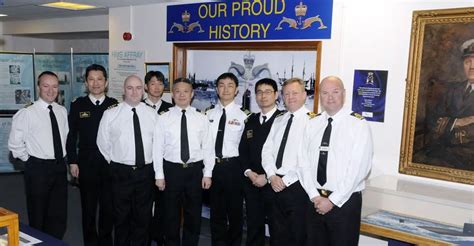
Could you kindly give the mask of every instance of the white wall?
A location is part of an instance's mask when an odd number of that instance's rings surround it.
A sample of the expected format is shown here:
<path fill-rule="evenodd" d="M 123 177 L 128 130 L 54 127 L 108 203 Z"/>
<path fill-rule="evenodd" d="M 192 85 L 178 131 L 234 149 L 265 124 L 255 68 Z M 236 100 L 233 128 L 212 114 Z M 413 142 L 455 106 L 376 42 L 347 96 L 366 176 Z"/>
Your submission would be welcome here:
<path fill-rule="evenodd" d="M 385 118 L 385 123 L 371 123 L 375 144 L 375 153 L 372 177 L 384 174 L 403 176 L 411 180 L 464 189 L 471 189 L 468 185 L 459 184 L 398 174 L 399 158 L 405 93 L 412 15 L 412 11 L 417 10 L 468 7 L 472 7 L 474 3 L 470 0 L 444 1 L 410 0 L 389 0 L 385 1 L 371 0 L 352 1 L 348 0 L 334 0 L 332 40 L 323 40 L 321 72 L 321 78 L 330 75 L 338 75 L 345 81 L 345 85 L 348 92 L 352 91 L 353 83 L 354 69 L 375 69 L 388 70 L 387 96 Z M 166 41 L 166 4 L 156 4 L 141 6 L 109 9 L 109 30 L 110 50 L 146 50 L 147 61 L 157 61 L 172 62 L 172 44 Z M 133 34 L 132 41 L 122 41 L 122 35 L 126 30 Z M 352 93 L 347 93 L 347 107 L 350 107 Z"/>
<path fill-rule="evenodd" d="M 109 53 L 109 39 L 75 39 L 73 40 L 54 40 L 54 52 L 70 52 L 70 49 L 73 48 L 75 53 Z"/>

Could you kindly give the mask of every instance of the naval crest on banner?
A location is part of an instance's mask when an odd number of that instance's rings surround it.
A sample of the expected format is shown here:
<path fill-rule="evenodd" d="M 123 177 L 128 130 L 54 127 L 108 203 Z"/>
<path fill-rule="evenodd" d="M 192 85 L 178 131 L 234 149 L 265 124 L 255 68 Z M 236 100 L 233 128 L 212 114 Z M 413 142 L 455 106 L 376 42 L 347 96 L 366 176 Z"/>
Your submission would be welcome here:
<path fill-rule="evenodd" d="M 191 15 L 186 9 L 181 15 L 182 20 L 183 24 L 178 23 L 174 22 L 173 23 L 168 32 L 169 33 L 174 33 L 174 29 L 175 29 L 179 32 L 186 33 L 191 33 L 194 29 L 198 28 L 198 33 L 200 33 L 204 32 L 199 21 L 192 22 L 188 26 L 188 22 L 189 24 L 191 17 Z"/>
<path fill-rule="evenodd" d="M 319 26 L 318 29 L 326 29 L 327 27 L 323 22 L 319 15 L 318 15 L 304 19 L 307 13 L 308 9 L 307 5 L 303 4 L 303 0 L 302 2 L 301 0 L 299 4 L 295 6 L 295 12 L 296 18 L 294 19 L 292 18 L 282 17 L 282 19 L 279 23 L 275 30 L 283 30 L 282 24 L 286 23 L 291 28 L 302 30 L 305 29 L 310 28 L 314 22 L 319 22 Z"/>

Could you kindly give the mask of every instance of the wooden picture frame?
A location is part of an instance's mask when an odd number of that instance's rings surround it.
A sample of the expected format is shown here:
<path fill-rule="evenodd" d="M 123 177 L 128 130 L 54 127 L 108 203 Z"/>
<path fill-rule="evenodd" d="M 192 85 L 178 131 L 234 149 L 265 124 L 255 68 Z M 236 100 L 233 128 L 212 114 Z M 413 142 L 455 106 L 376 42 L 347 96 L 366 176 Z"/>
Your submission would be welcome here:
<path fill-rule="evenodd" d="M 474 121 L 465 125 L 460 125 L 460 120 L 474 115 L 474 94 L 461 103 L 462 95 L 458 96 L 455 88 L 463 84 L 467 87 L 468 75 L 464 68 L 466 59 L 463 55 L 467 50 L 460 48 L 467 40 L 474 39 L 474 8 L 458 8 L 437 10 L 415 11 L 413 16 L 409 60 L 401 146 L 399 172 L 406 174 L 444 180 L 461 183 L 474 184 L 474 135 Z"/>
<path fill-rule="evenodd" d="M 318 92 L 318 86 L 320 79 L 321 49 L 322 46 L 321 41 L 303 41 L 301 42 L 219 42 L 197 43 L 174 43 L 173 48 L 173 74 L 174 78 L 183 77 L 190 77 L 187 65 L 189 57 L 192 56 L 192 52 L 196 51 L 217 52 L 215 51 L 232 52 L 250 52 L 263 52 L 291 52 L 306 51 L 315 52 L 314 65 L 314 76 L 312 75 L 311 80 L 315 90 L 311 89 L 315 96 Z M 311 109 L 317 112 L 318 108 L 318 100 L 316 96 Z M 292 58 L 288 57 L 285 61 L 290 62 Z M 218 71 L 220 73 L 227 72 L 229 71 Z M 211 79 L 214 80 L 218 77 L 216 76 Z M 213 69 L 211 65 L 208 69 Z M 294 76 L 298 78 L 302 76 Z"/>
<path fill-rule="evenodd" d="M 164 92 L 167 93 L 171 92 L 172 85 L 173 79 L 172 75 L 171 66 L 169 62 L 146 62 L 145 65 L 145 73 L 147 73 L 150 71 L 157 71 L 162 72 L 165 78 L 164 85 L 165 85 Z"/>

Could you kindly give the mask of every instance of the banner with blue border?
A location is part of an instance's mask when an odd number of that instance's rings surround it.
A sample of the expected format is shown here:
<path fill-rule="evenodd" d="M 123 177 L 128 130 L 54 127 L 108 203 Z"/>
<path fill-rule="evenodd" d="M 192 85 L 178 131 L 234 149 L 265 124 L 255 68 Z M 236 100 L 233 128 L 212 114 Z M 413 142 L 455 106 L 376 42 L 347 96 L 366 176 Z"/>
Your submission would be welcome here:
<path fill-rule="evenodd" d="M 281 40 L 304 39 L 331 39 L 333 0 L 235 0 L 167 6 L 167 41 L 215 41 L 238 40 Z"/>

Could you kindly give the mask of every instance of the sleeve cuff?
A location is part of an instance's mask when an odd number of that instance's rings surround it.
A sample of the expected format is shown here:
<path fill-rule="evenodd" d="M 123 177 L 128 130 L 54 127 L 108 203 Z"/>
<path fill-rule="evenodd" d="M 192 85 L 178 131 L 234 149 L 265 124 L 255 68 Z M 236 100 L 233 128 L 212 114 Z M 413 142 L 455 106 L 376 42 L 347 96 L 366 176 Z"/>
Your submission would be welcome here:
<path fill-rule="evenodd" d="M 250 169 L 246 169 L 244 172 L 244 176 L 247 177 L 248 177 L 248 172 L 253 171 Z"/>

